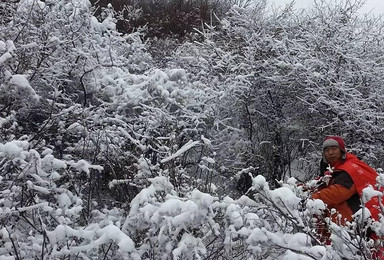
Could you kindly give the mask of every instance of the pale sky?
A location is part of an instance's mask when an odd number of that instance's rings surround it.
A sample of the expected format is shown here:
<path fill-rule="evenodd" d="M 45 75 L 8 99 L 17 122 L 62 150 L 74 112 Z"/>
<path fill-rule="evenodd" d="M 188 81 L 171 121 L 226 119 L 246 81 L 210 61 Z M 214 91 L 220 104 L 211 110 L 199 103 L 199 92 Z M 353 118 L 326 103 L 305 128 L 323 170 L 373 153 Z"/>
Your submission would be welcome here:
<path fill-rule="evenodd" d="M 370 11 L 374 14 L 377 15 L 384 14 L 384 0 L 366 0 L 366 1 L 365 5 L 361 8 L 361 13 L 366 13 Z M 310 6 L 310 5 L 314 3 L 314 0 L 295 0 L 296 4 L 295 5 L 296 8 L 306 8 Z M 275 6 L 275 7 L 284 6 L 288 3 L 289 3 L 293 0 L 267 0 L 268 4 Z"/>

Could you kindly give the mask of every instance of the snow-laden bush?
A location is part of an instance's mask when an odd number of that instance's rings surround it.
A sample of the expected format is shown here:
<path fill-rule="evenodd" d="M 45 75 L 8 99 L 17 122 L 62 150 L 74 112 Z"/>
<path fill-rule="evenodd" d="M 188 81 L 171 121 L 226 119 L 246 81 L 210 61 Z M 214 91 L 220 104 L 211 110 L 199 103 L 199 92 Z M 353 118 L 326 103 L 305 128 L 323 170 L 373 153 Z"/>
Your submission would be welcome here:
<path fill-rule="evenodd" d="M 316 229 L 318 224 L 315 219 L 321 219 L 326 207 L 321 200 L 307 200 L 303 203 L 302 197 L 308 196 L 293 178 L 279 188 L 271 189 L 263 176 L 259 175 L 253 178 L 253 185 L 250 191 L 253 199 L 244 196 L 236 200 L 229 197 L 220 198 L 195 190 L 181 197 L 166 177 L 158 177 L 151 179 L 151 185 L 144 189 L 132 200 L 130 212 L 122 228 L 135 242 L 142 259 L 223 259 L 227 258 L 236 259 L 258 259 L 262 258 L 279 259 L 359 259 L 363 257 L 367 259 L 372 259 L 370 247 L 374 248 L 373 241 L 364 239 L 362 229 L 357 222 L 350 223 L 345 227 L 338 226 L 327 218 L 321 220 L 328 223 L 331 234 L 332 245 L 328 246 L 321 244 Z M 376 226 L 377 234 L 381 234 L 378 230 L 381 222 L 374 222 L 371 227 Z"/>
<path fill-rule="evenodd" d="M 203 42 L 186 43 L 176 54 L 180 56 L 161 69 L 154 67 L 139 33 L 122 35 L 116 31 L 115 12 L 109 7 L 103 10 L 102 20 L 97 20 L 88 1 L 80 0 L 40 1 L 24 0 L 0 4 L 0 252 L 1 258 L 18 259 L 44 258 L 121 259 L 226 259 L 242 259 L 353 258 L 352 253 L 368 256 L 367 249 L 371 246 L 362 237 L 354 223 L 345 228 L 330 223 L 334 245 L 322 246 L 316 236 L 312 217 L 326 207 L 318 201 L 308 201 L 306 211 L 299 202 L 303 195 L 293 180 L 280 182 L 293 159 L 304 157 L 304 165 L 313 163 L 306 152 L 321 131 L 310 122 L 323 122 L 313 107 L 314 103 L 296 102 L 295 96 L 315 98 L 321 88 L 310 84 L 302 87 L 301 75 L 315 80 L 319 75 L 306 74 L 297 57 L 303 57 L 309 69 L 312 51 L 292 53 L 285 46 L 303 46 L 301 38 L 295 42 L 295 20 L 276 18 L 264 20 L 262 10 L 234 8 L 220 27 L 201 31 L 196 39 L 203 38 Z M 235 174 L 264 174 L 254 178 L 250 197 L 234 198 Z M 380 104 L 367 99 L 371 112 L 381 111 Z M 381 221 L 370 224 L 377 234 L 383 235 Z M 363 95 L 381 94 L 382 89 L 364 89 Z M 379 129 L 380 123 L 367 128 L 367 120 L 361 127 L 364 134 L 370 129 Z M 357 94 L 355 104 L 359 109 L 363 107 Z M 378 193 L 367 190 L 366 199 Z M 333 62 L 331 51 L 324 63 Z M 350 77 L 348 66 L 342 75 Z M 343 121 L 349 127 L 357 121 Z M 362 118 L 361 109 L 354 113 Z M 293 113 L 299 107 L 300 114 Z"/>
<path fill-rule="evenodd" d="M 26 141 L 13 141 L 0 144 L 1 187 L 0 202 L 1 237 L 3 242 L 0 246 L 1 254 L 26 259 L 42 256 L 60 258 L 69 256 L 85 258 L 134 259 L 218 259 L 228 257 L 235 259 L 258 259 L 262 257 L 289 259 L 339 259 L 343 258 L 353 259 L 357 255 L 371 259 L 370 249 L 375 241 L 364 241 L 361 227 L 358 222 L 353 222 L 345 227 L 341 227 L 324 218 L 330 227 L 332 246 L 323 246 L 318 239 L 313 215 L 321 216 L 325 204 L 318 200 L 308 200 L 303 208 L 302 199 L 307 195 L 293 178 L 279 188 L 271 189 L 263 176 L 259 175 L 252 179 L 251 198 L 244 196 L 236 200 L 229 197 L 216 197 L 196 189 L 189 192 L 177 190 L 165 176 L 150 178 L 151 185 L 141 190 L 131 202 L 128 213 L 118 208 L 93 205 L 91 212 L 87 203 L 96 203 L 95 199 L 87 201 L 86 189 L 79 179 L 88 175 L 93 179 L 103 168 L 83 160 L 79 161 L 56 159 L 49 148 L 40 153 L 30 148 L 31 144 Z M 384 222 L 380 221 L 369 224 L 377 235 L 383 235 Z M 368 188 L 364 195 L 367 200 L 373 196 L 383 194 Z"/>
<path fill-rule="evenodd" d="M 146 182 L 146 178 L 155 176 L 149 170 L 142 176 L 142 166 L 146 163 L 146 169 L 160 169 L 172 176 L 173 184 L 186 187 L 186 183 L 197 183 L 206 190 L 210 189 L 214 170 L 209 166 L 213 161 L 210 148 L 203 142 L 179 156 L 162 163 L 163 159 L 175 153 L 190 141 L 201 140 L 201 136 L 206 134 L 211 118 L 203 112 L 209 100 L 204 89 L 189 82 L 187 73 L 181 69 L 171 69 L 161 70 L 151 67 L 151 58 L 141 41 L 139 33 L 122 35 L 116 31 L 114 12 L 110 7 L 104 10 L 103 20 L 99 21 L 93 16 L 89 1 L 45 1 L 22 1 L 16 5 L 13 21 L 5 25 L 0 35 L 4 40 L 0 42 L 1 50 L 0 99 L 3 101 L 0 106 L 0 121 L 2 140 L 7 141 L 22 138 L 30 141 L 33 148 L 48 148 L 53 150 L 54 155 L 62 158 L 84 160 L 104 165 L 104 171 L 93 179 L 84 180 L 88 185 L 87 189 L 90 194 L 93 189 L 101 189 L 122 202 L 129 202 Z M 110 181 L 124 185 L 115 185 L 113 190 L 107 189 Z M 17 73 L 13 72 L 17 68 Z"/>
<path fill-rule="evenodd" d="M 76 180 L 81 174 L 91 174 L 92 170 L 100 171 L 103 167 L 96 165 L 92 165 L 83 160 L 77 161 L 61 160 L 54 157 L 51 150 L 47 149 L 40 153 L 34 149 L 30 149 L 31 145 L 28 141 L 12 141 L 5 143 L 0 143 L 0 167 L 1 175 L 0 182 L 1 192 L 0 203 L 1 235 L 3 243 L 1 245 L 1 255 L 11 255 L 19 259 L 30 259 L 46 255 L 69 255 L 84 251 L 95 250 L 98 255 L 98 246 L 114 241 L 119 246 L 120 254 L 134 253 L 134 246 L 123 245 L 109 233 L 114 233 L 116 236 L 116 231 L 110 231 L 118 228 L 113 225 L 113 219 L 109 218 L 110 224 L 104 219 L 98 225 L 102 227 L 87 226 L 88 220 L 83 213 L 85 208 L 82 188 Z M 84 247 L 86 239 L 94 241 L 98 233 L 100 241 Z M 69 244 L 75 248 L 70 252 L 65 249 L 68 245 L 69 240 L 73 241 Z M 84 231 L 85 226 L 88 232 Z M 73 236 L 77 239 L 72 240 Z"/>
<path fill-rule="evenodd" d="M 383 79 L 381 58 L 383 51 L 382 21 L 368 16 L 358 16 L 357 9 L 361 6 L 359 2 L 341 1 L 334 5 L 327 5 L 327 1 L 318 1 L 313 10 L 306 10 L 299 14 L 288 8 L 269 15 L 262 4 L 255 4 L 255 9 L 234 7 L 229 11 L 227 16 L 221 20 L 220 26 L 205 26 L 197 30 L 195 43 L 188 42 L 179 47 L 169 65 L 182 67 L 190 73 L 195 82 L 207 84 L 212 92 L 220 93 L 217 97 L 213 112 L 218 125 L 211 134 L 217 142 L 218 163 L 226 167 L 222 174 L 236 173 L 238 168 L 258 167 L 272 185 L 277 180 L 296 175 L 294 166 L 300 171 L 309 173 L 314 167 L 315 158 L 319 156 L 316 151 L 318 143 L 326 134 L 339 134 L 346 138 L 347 147 L 377 167 L 381 167 L 383 154 L 382 145 L 383 124 L 382 115 Z"/>
<path fill-rule="evenodd" d="M 184 192 L 190 191 L 190 183 L 209 191 L 213 188 L 211 178 L 213 171 L 209 166 L 215 163 L 210 150 L 210 141 L 202 135 L 206 130 L 206 117 L 198 114 L 204 109 L 205 93 L 197 87 L 191 88 L 184 70 L 172 69 L 164 71 L 150 68 L 151 60 L 138 34 L 121 35 L 115 29 L 114 13 L 112 9 L 105 9 L 104 20 L 99 21 L 94 18 L 88 1 L 21 1 L 13 4 L 12 20 L 8 23 L 1 23 L 0 42 L 0 158 L 2 193 L 1 201 L 2 205 L 2 255 L 9 255 L 15 258 L 34 258 L 38 255 L 55 257 L 78 256 L 85 258 L 100 256 L 117 259 L 135 257 L 135 249 L 128 236 L 119 231 L 121 219 L 130 202 L 141 189 L 146 186 L 148 177 L 155 177 L 160 173 L 170 177 L 177 190 Z"/>

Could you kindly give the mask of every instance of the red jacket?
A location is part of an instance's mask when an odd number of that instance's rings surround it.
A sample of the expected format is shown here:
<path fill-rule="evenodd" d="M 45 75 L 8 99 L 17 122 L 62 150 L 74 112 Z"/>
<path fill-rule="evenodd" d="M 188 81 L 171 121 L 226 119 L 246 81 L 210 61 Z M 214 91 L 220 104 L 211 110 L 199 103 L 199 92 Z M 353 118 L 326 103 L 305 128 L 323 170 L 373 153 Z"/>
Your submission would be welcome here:
<path fill-rule="evenodd" d="M 356 210 L 351 208 L 351 200 L 356 198 L 358 204 L 358 199 L 361 198 L 362 190 L 369 185 L 375 187 L 377 174 L 376 171 L 360 160 L 354 155 L 347 153 L 345 160 L 340 161 L 333 166 L 333 172 L 332 177 L 328 186 L 312 195 L 312 199 L 320 199 L 325 203 L 326 203 L 329 209 L 335 208 L 341 216 L 340 220 L 335 213 L 331 216 L 333 221 L 342 225 L 344 225 L 346 220 L 350 221 Z M 365 205 L 371 212 L 372 217 L 377 221 L 380 210 L 378 210 L 374 205 L 379 205 L 377 197 L 374 197 Z M 342 181 L 337 181 L 338 176 L 343 174 L 347 173 L 352 180 L 351 185 L 345 185 Z"/>

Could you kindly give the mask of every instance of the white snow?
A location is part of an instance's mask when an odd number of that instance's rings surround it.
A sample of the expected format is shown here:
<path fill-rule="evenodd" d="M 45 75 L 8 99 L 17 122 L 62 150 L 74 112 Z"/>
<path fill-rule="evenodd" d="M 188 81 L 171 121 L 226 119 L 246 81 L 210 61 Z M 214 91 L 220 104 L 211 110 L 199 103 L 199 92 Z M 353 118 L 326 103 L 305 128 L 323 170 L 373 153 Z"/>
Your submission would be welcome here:
<path fill-rule="evenodd" d="M 5 53 L 0 56 L 0 65 L 4 63 L 5 62 L 7 62 L 5 61 L 9 59 L 13 56 L 8 52 Z"/>
<path fill-rule="evenodd" d="M 211 140 L 210 140 L 202 135 L 201 138 L 201 139 L 205 145 L 207 145 L 209 147 L 213 146 L 212 145 L 212 144 Z"/>
<path fill-rule="evenodd" d="M 315 214 L 319 214 L 319 215 L 323 214 L 323 211 L 327 208 L 325 204 L 322 200 L 317 199 L 313 200 L 310 199 L 306 201 L 306 207 L 311 213 Z"/>
<path fill-rule="evenodd" d="M 53 255 L 58 257 L 62 256 L 75 255 L 83 251 L 88 251 L 101 245 L 113 242 L 118 245 L 120 252 L 128 258 L 134 260 L 140 260 L 140 256 L 136 251 L 134 244 L 131 238 L 125 234 L 117 227 L 112 223 L 102 228 L 98 227 L 99 226 L 90 227 L 86 230 L 76 230 L 64 225 L 59 225 L 52 231 L 47 232 L 48 237 L 51 244 L 55 249 Z M 70 249 L 63 248 L 57 252 L 56 244 L 63 241 L 63 242 L 73 237 L 76 237 L 84 239 L 89 242 L 78 246 L 74 246 Z"/>
<path fill-rule="evenodd" d="M 268 190 L 269 188 L 269 186 L 267 182 L 265 177 L 261 175 L 259 175 L 254 178 L 252 178 L 253 186 L 256 190 Z"/>
<path fill-rule="evenodd" d="M 0 259 L 145 259 L 205 259 L 209 258 L 286 260 L 331 259 L 361 257 L 348 249 L 355 226 L 341 227 L 326 219 L 332 229 L 333 246 L 314 245 L 316 236 L 315 215 L 321 215 L 327 207 L 321 200 L 308 199 L 309 194 L 298 187 L 299 174 L 312 174 L 311 164 L 316 154 L 314 140 L 299 136 L 307 118 L 319 115 L 318 107 L 338 112 L 343 119 L 341 126 L 338 117 L 324 119 L 324 125 L 310 125 L 308 129 L 318 128 L 343 130 L 359 125 L 356 133 L 375 138 L 381 132 L 382 64 L 378 61 L 383 55 L 382 42 L 373 29 L 376 23 L 369 23 L 366 35 L 357 21 L 353 21 L 353 28 L 346 17 L 341 28 L 322 43 L 322 29 L 339 28 L 340 13 L 321 27 L 321 13 L 313 21 L 295 16 L 292 21 L 288 9 L 276 28 L 274 18 L 256 20 L 266 15 L 248 16 L 254 10 L 238 7 L 233 9 L 218 30 L 209 25 L 197 32 L 204 41 L 188 42 L 179 45 L 171 40 L 172 53 L 160 67 L 147 50 L 141 32 L 123 34 L 115 30 L 117 18 L 109 3 L 98 18 L 94 17 L 93 8 L 88 0 L 45 1 L 23 0 L 15 2 L 16 11 L 9 16 L 10 22 L 1 24 L 2 37 L 13 37 L 15 42 L 0 39 L 0 103 L 0 148 Z M 270 157 L 277 147 L 269 130 L 276 130 L 276 122 L 279 130 L 290 130 L 281 137 L 288 142 L 288 154 L 293 156 L 289 174 L 296 177 L 277 181 L 282 186 L 272 189 L 269 184 L 271 173 L 264 170 Z M 256 174 L 248 197 L 235 192 L 237 176 Z M 379 234 L 384 233 L 384 218 L 377 222 L 370 219 L 368 209 L 364 208 L 353 215 L 358 222 L 372 222 L 372 228 Z M 384 194 L 373 187 L 366 187 L 362 195 L 363 204 Z M 372 86 L 362 86 L 360 78 L 348 64 L 357 65 Z M 305 108 L 299 116 L 290 110 L 296 101 Z M 282 122 L 273 110 L 280 105 L 284 113 Z M 333 70 L 339 55 L 344 59 L 336 74 Z M 379 170 L 378 183 L 384 186 L 384 174 Z M 103 183 L 95 183 L 93 174 L 102 176 Z M 110 190 L 96 190 L 108 182 Z M 302 199 L 306 199 L 306 207 L 297 207 Z M 349 32 L 360 32 L 362 41 Z M 130 16 L 141 11 L 126 9 Z M 343 93 L 334 97 L 323 92 Z M 83 95 L 89 98 L 87 104 L 82 104 Z M 297 40 L 293 26 L 300 29 Z M 228 38 L 219 39 L 223 31 Z M 263 149 L 271 153 L 264 158 Z"/>
<path fill-rule="evenodd" d="M 277 204 L 283 204 L 283 206 L 285 206 L 289 208 L 292 208 L 297 206 L 301 199 L 296 196 L 289 188 L 285 187 L 281 187 L 270 191 L 270 195 L 273 201 Z"/>
<path fill-rule="evenodd" d="M 31 86 L 25 75 L 21 75 L 15 74 L 16 75 L 11 75 L 10 80 L 9 79 L 10 84 L 14 85 L 18 91 L 24 92 L 28 94 L 32 97 L 35 97 L 37 100 L 38 98 L 33 88 Z"/>
<path fill-rule="evenodd" d="M 186 82 L 187 81 L 187 77 L 186 72 L 184 69 L 173 69 L 168 72 L 169 78 L 172 81 L 182 81 Z"/>
<path fill-rule="evenodd" d="M 16 49 L 15 45 L 14 45 L 13 41 L 8 40 L 5 42 L 4 42 L 0 40 L 0 53 L 3 52 L 4 52 L 0 57 L 0 65 L 1 65 L 9 59 L 12 58 L 12 54 Z"/>
<path fill-rule="evenodd" d="M 0 52 L 5 52 L 7 50 L 6 45 L 7 47 L 6 43 L 0 40 Z"/>
<path fill-rule="evenodd" d="M 353 213 L 353 217 L 357 222 L 358 223 L 363 223 L 367 220 L 368 220 L 371 215 L 371 213 L 369 209 L 365 207 L 360 209 L 354 214 Z"/>
<path fill-rule="evenodd" d="M 66 163 L 62 160 L 57 159 L 51 154 L 46 154 L 42 160 L 42 165 L 41 165 L 44 170 L 48 171 L 62 169 L 68 168 L 67 167 Z"/>
<path fill-rule="evenodd" d="M 187 151 L 192 148 L 200 144 L 200 142 L 198 141 L 193 141 L 191 140 L 184 145 L 178 150 L 173 154 L 161 160 L 161 163 L 165 163 L 176 158 L 180 156 Z"/>
<path fill-rule="evenodd" d="M 363 203 L 367 203 L 369 201 L 374 197 L 378 196 L 381 197 L 383 195 L 382 192 L 379 191 L 375 189 L 371 186 L 365 187 L 362 191 L 361 199 Z"/>
<path fill-rule="evenodd" d="M 214 164 L 215 162 L 216 161 L 212 158 L 208 157 L 203 156 L 205 157 L 202 157 L 202 161 L 203 160 L 211 164 Z"/>
<path fill-rule="evenodd" d="M 103 167 L 99 165 L 93 165 L 82 159 L 75 163 L 73 162 L 69 163 L 71 167 L 76 169 L 76 170 L 80 172 L 85 172 L 88 176 L 90 173 L 90 169 L 94 169 L 98 171 L 102 171 L 103 169 Z"/>
<path fill-rule="evenodd" d="M 29 145 L 28 143 L 29 142 L 13 140 L 15 141 L 8 142 L 4 144 L 0 143 L 0 156 L 4 156 L 9 158 L 13 158 L 21 156 L 22 152 L 23 151 L 27 149 Z"/>
<path fill-rule="evenodd" d="M 68 208 L 72 203 L 70 197 L 65 193 L 63 193 L 57 196 L 57 198 L 58 204 L 60 208 Z"/>

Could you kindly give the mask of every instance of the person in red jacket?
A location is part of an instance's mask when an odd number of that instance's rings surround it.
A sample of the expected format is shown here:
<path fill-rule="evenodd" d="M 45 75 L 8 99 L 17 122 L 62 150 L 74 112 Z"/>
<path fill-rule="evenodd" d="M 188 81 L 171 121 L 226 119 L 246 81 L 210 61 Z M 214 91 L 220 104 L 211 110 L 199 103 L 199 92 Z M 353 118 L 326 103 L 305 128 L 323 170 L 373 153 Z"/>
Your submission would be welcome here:
<path fill-rule="evenodd" d="M 329 165 L 323 177 L 324 183 L 319 189 L 312 194 L 312 199 L 320 199 L 326 204 L 330 213 L 333 208 L 335 213 L 328 215 L 334 223 L 341 225 L 345 225 L 347 221 L 353 221 L 353 214 L 357 212 L 361 207 L 361 197 L 364 189 L 370 185 L 376 187 L 376 178 L 378 175 L 376 171 L 365 163 L 360 160 L 354 155 L 347 152 L 345 146 L 344 140 L 338 136 L 327 136 L 322 144 L 323 154 L 323 162 Z M 365 203 L 365 207 L 370 210 L 371 216 L 374 220 L 378 220 L 380 211 L 378 206 L 379 202 L 377 196 Z M 319 230 L 321 241 L 327 244 L 330 244 L 329 236 L 329 232 L 324 225 L 320 225 Z"/>
<path fill-rule="evenodd" d="M 338 169 L 338 166 L 342 164 L 348 164 L 355 158 L 352 158 L 353 155 L 346 152 L 344 140 L 340 137 L 336 136 L 329 136 L 325 138 L 322 146 L 323 152 L 323 162 L 328 164 L 328 168 L 324 175 L 323 179 L 325 182 L 323 188 L 312 194 L 312 199 L 321 199 L 327 206 L 330 209 L 334 208 L 339 214 L 331 214 L 332 221 L 341 225 L 345 225 L 345 221 L 352 221 L 352 215 L 360 209 L 360 198 L 353 180 L 350 173 L 343 169 Z"/>

